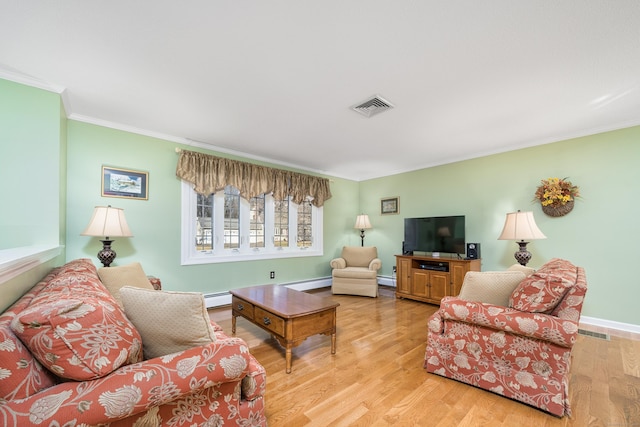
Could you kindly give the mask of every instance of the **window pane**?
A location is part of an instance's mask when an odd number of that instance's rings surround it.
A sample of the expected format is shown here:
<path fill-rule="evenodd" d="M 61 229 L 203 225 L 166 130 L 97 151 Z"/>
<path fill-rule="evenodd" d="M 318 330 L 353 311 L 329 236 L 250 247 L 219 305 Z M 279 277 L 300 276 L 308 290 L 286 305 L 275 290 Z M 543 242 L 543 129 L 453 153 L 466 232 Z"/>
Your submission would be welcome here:
<path fill-rule="evenodd" d="M 312 247 L 312 206 L 310 201 L 306 200 L 300 204 L 298 211 L 298 219 L 297 223 L 298 227 L 297 240 L 297 247 Z"/>
<path fill-rule="evenodd" d="M 274 247 L 289 247 L 289 200 L 287 199 L 282 201 L 274 201 Z"/>
<path fill-rule="evenodd" d="M 240 197 L 239 190 L 231 186 L 227 186 L 225 189 L 225 199 L 224 222 L 224 248 L 240 248 L 240 231 L 239 227 L 240 215 Z"/>
<path fill-rule="evenodd" d="M 250 247 L 254 248 L 259 247 L 265 247 L 265 194 L 257 196 L 250 199 L 250 227 L 249 231 L 250 237 Z"/>
<path fill-rule="evenodd" d="M 200 251 L 205 250 L 212 250 L 213 248 L 212 230 L 213 208 L 213 195 L 205 196 L 199 194 L 197 195 L 196 218 L 196 250 Z"/>

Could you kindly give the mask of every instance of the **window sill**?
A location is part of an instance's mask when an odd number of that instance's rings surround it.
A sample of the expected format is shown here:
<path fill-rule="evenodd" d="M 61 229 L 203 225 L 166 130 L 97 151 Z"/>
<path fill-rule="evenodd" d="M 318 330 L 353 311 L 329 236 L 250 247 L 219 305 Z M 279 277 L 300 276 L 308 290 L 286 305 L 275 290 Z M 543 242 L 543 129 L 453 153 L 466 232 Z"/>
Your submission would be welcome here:
<path fill-rule="evenodd" d="M 303 257 L 323 256 L 323 252 L 319 250 L 310 249 L 290 251 L 285 250 L 281 251 L 259 251 L 237 252 L 227 252 L 223 254 L 217 254 L 202 252 L 183 257 L 181 265 L 187 265 L 208 264 L 247 261 L 256 261 L 268 259 L 281 259 Z"/>
<path fill-rule="evenodd" d="M 56 257 L 61 253 L 63 246 L 28 246 L 23 247 L 0 250 L 0 284 L 8 281 L 19 275 L 40 265 Z"/>

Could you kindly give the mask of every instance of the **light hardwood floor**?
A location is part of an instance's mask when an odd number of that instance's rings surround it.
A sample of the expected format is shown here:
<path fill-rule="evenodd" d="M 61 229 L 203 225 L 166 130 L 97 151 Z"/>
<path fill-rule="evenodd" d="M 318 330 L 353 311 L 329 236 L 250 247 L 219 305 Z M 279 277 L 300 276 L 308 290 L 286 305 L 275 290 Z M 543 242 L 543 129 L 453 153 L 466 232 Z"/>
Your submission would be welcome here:
<path fill-rule="evenodd" d="M 427 336 L 427 318 L 438 306 L 407 300 L 396 299 L 391 288 L 381 287 L 379 298 L 333 295 L 328 288 L 312 292 L 318 295 L 329 297 L 340 303 L 338 308 L 337 353 L 330 355 L 330 336 L 313 336 L 293 350 L 292 374 L 285 374 L 284 349 L 265 331 L 238 317 L 236 336 L 243 338 L 267 372 L 266 410 L 269 426 L 492 426 L 640 426 L 640 337 L 632 335 L 621 337 L 612 335 L 609 340 L 580 335 L 574 348 L 570 387 L 573 416 L 560 418 L 480 389 L 428 373 L 422 368 Z M 231 307 L 223 307 L 209 310 L 210 317 L 231 334 Z"/>

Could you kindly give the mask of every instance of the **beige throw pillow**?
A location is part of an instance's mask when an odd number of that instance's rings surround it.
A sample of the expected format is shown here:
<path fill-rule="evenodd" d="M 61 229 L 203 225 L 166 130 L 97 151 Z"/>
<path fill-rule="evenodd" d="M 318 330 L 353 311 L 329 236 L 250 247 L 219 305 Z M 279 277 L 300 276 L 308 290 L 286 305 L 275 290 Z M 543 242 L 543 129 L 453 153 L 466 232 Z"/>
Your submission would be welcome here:
<path fill-rule="evenodd" d="M 185 350 L 197 346 L 205 345 L 216 341 L 215 334 L 206 307 L 204 297 L 201 293 L 191 292 L 157 291 L 126 286 L 120 289 L 120 294 L 124 307 L 125 314 L 131 321 L 141 335 L 143 348 L 144 358 L 149 359 Z"/>
<path fill-rule="evenodd" d="M 120 306 L 123 307 L 120 295 L 120 289 L 124 286 L 130 286 L 153 290 L 154 289 L 143 270 L 140 263 L 136 262 L 125 266 L 109 267 L 103 267 L 97 270 L 99 278 Z"/>
<path fill-rule="evenodd" d="M 524 266 L 516 263 L 511 266 L 506 270 L 509 271 L 519 271 L 523 273 L 527 277 L 528 277 L 537 271 L 533 268 Z"/>
<path fill-rule="evenodd" d="M 488 303 L 504 307 L 509 306 L 509 299 L 514 290 L 525 278 L 525 274 L 520 271 L 497 271 L 475 272 L 471 271 L 466 274 L 464 280 L 461 291 L 458 297 L 464 300 Z"/>

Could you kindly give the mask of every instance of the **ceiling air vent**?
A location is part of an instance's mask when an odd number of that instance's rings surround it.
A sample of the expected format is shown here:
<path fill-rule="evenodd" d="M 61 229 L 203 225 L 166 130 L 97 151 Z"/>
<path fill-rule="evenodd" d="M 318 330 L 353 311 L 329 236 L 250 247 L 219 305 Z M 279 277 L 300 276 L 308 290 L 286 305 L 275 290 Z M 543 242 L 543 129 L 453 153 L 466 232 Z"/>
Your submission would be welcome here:
<path fill-rule="evenodd" d="M 380 96 L 381 95 L 374 95 L 368 99 L 358 104 L 351 107 L 351 109 L 367 117 L 371 117 L 372 116 L 394 108 L 394 105 Z"/>

